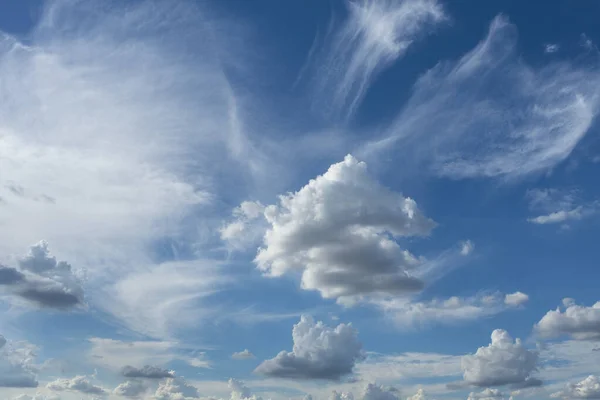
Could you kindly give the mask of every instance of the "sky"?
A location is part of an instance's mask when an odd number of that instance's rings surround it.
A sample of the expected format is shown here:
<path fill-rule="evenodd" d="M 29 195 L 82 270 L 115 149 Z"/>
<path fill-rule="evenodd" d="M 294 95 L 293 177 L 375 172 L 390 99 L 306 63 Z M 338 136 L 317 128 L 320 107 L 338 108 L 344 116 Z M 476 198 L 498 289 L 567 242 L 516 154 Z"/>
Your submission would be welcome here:
<path fill-rule="evenodd" d="M 557 0 L 285 0 L 0 0 L 0 400 L 144 399 L 149 400 L 438 400 L 600 399 L 600 299 L 597 291 L 600 226 L 600 128 L 596 117 L 600 110 L 600 2 Z"/>

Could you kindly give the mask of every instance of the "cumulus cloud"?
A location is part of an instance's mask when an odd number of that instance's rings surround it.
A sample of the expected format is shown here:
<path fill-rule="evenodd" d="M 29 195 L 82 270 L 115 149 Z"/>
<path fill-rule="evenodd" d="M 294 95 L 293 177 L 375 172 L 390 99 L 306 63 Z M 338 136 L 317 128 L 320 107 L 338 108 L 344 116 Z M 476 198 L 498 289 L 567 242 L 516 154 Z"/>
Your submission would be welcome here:
<path fill-rule="evenodd" d="M 256 368 L 255 372 L 268 376 L 282 378 L 339 380 L 342 376 L 352 373 L 355 363 L 363 357 L 362 347 L 358 340 L 357 332 L 351 325 L 341 324 L 334 328 L 328 327 L 321 322 L 315 323 L 311 317 L 303 315 L 298 323 L 294 325 L 292 333 L 293 343 L 293 348 L 291 352 L 282 351 L 275 358 L 264 361 Z"/>
<path fill-rule="evenodd" d="M 24 342 L 18 342 L 8 341 L 0 334 L 0 387 L 37 387 L 38 383 L 36 377 L 37 369 L 34 362 L 36 355 L 36 348 L 28 343 Z"/>
<path fill-rule="evenodd" d="M 241 381 L 231 378 L 228 382 L 228 386 L 231 392 L 230 400 L 262 400 L 262 397 L 252 394 L 249 388 Z"/>
<path fill-rule="evenodd" d="M 137 398 L 146 392 L 147 392 L 148 388 L 142 381 L 136 380 L 128 380 L 118 385 L 113 391 L 114 394 L 121 396 L 128 397 Z"/>
<path fill-rule="evenodd" d="M 24 257 L 18 260 L 18 269 L 0 266 L 0 294 L 21 300 L 20 304 L 24 302 L 35 306 L 62 309 L 70 308 L 82 304 L 84 300 L 83 289 L 79 279 L 74 273 L 70 264 L 63 261 L 57 262 L 56 258 L 50 254 L 46 241 L 42 241 L 30 247 L 28 254 Z"/>
<path fill-rule="evenodd" d="M 154 395 L 155 400 L 193 400 L 199 397 L 198 389 L 196 387 L 189 384 L 181 379 L 168 378 L 163 382 L 160 383 Z"/>
<path fill-rule="evenodd" d="M 316 91 L 317 105 L 320 110 L 326 110 L 335 117 L 349 118 L 356 110 L 371 84 L 380 73 L 405 54 L 409 47 L 419 39 L 433 31 L 437 25 L 448 19 L 440 3 L 435 0 L 359 0 L 347 2 L 347 17 L 340 23 L 334 20 L 329 32 L 321 48 L 314 48 L 312 52 L 314 57 L 308 60 L 315 76 L 314 82 Z"/>
<path fill-rule="evenodd" d="M 415 302 L 405 299 L 397 299 L 377 300 L 373 302 L 384 311 L 394 322 L 399 328 L 408 329 L 423 327 L 435 324 L 453 323 L 478 319 L 482 317 L 494 315 L 507 310 L 515 308 L 525 303 L 528 299 L 527 295 L 520 292 L 504 295 L 499 293 L 483 294 L 470 297 L 460 297 L 454 296 L 447 299 L 435 299 L 424 302 Z"/>
<path fill-rule="evenodd" d="M 324 298 L 336 298 L 341 301 L 354 296 L 373 294 L 403 294 L 419 291 L 425 284 L 415 276 L 414 270 L 422 264 L 422 260 L 403 250 L 390 237 L 426 236 L 436 224 L 421 213 L 413 199 L 407 198 L 384 187 L 368 174 L 366 164 L 349 155 L 341 162 L 332 165 L 326 173 L 315 178 L 297 192 L 281 196 L 279 204 L 266 207 L 265 214 L 269 227 L 265 234 L 264 245 L 259 251 L 255 259 L 258 268 L 271 276 L 280 276 L 293 271 L 302 271 L 302 289 L 319 291 Z"/>
<path fill-rule="evenodd" d="M 505 396 L 499 389 L 491 388 L 487 388 L 480 392 L 471 392 L 469 395 L 467 400 L 500 400 Z"/>
<path fill-rule="evenodd" d="M 93 385 L 85 376 L 76 376 L 70 379 L 66 378 L 60 378 L 54 381 L 50 382 L 46 385 L 47 388 L 54 391 L 65 391 L 78 392 L 90 395 L 106 395 L 107 391 L 101 387 Z"/>
<path fill-rule="evenodd" d="M 566 335 L 578 340 L 600 340 L 600 301 L 589 307 L 576 305 L 572 299 L 563 299 L 563 311 L 560 306 L 555 310 L 547 312 L 535 326 L 535 331 L 543 337 L 554 337 Z"/>
<path fill-rule="evenodd" d="M 563 390 L 552 394 L 551 397 L 569 399 L 600 399 L 600 380 L 597 376 L 589 375 L 589 376 L 577 383 L 568 383 Z"/>
<path fill-rule="evenodd" d="M 240 360 L 249 359 L 255 358 L 254 354 L 249 351 L 248 349 L 244 349 L 243 351 L 238 352 L 234 352 L 231 356 L 232 359 Z"/>
<path fill-rule="evenodd" d="M 232 211 L 233 219 L 220 228 L 221 239 L 229 244 L 234 249 L 245 249 L 260 242 L 264 233 L 266 222 L 263 215 L 265 207 L 260 202 L 244 201 Z"/>
<path fill-rule="evenodd" d="M 354 400 L 354 395 L 350 392 L 338 392 L 334 390 L 329 396 L 329 400 Z"/>
<path fill-rule="evenodd" d="M 435 174 L 454 178 L 491 177 L 514 179 L 530 174 L 544 172 L 565 160 L 588 131 L 599 109 L 600 72 L 596 66 L 575 66 L 565 62 L 555 62 L 539 68 L 529 66 L 519 57 L 516 28 L 504 16 L 497 16 L 491 24 L 487 36 L 472 50 L 455 62 L 442 62 L 421 76 L 414 86 L 412 96 L 388 131 L 380 138 L 365 145 L 362 154 L 379 159 L 383 152 L 391 151 L 413 167 L 408 170 L 414 171 L 415 164 Z"/>
<path fill-rule="evenodd" d="M 130 366 L 125 366 L 122 371 L 122 376 L 130 378 L 146 378 L 151 379 L 174 378 L 174 371 L 170 371 L 157 366 L 146 365 L 141 368 L 138 368 Z"/>
<path fill-rule="evenodd" d="M 378 385 L 372 383 L 368 383 L 364 388 L 360 398 L 363 400 L 399 400 L 398 391 L 394 388 L 388 388 Z"/>
<path fill-rule="evenodd" d="M 427 398 L 423 389 L 421 388 L 419 388 L 415 394 L 411 396 L 407 397 L 407 400 L 426 400 Z"/>
<path fill-rule="evenodd" d="M 490 387 L 510 384 L 521 387 L 538 385 L 542 383 L 530 375 L 537 370 L 538 353 L 526 349 L 518 338 L 514 341 L 507 331 L 500 329 L 492 331 L 491 342 L 488 346 L 479 348 L 475 354 L 463 356 L 461 364 L 465 382 L 472 385 L 482 387 Z"/>

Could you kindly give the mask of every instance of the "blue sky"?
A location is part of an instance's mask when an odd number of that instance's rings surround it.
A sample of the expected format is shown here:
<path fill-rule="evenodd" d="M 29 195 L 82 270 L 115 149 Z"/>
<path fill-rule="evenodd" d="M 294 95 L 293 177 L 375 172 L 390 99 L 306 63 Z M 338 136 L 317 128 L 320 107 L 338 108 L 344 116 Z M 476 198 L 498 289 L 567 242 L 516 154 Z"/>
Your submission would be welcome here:
<path fill-rule="evenodd" d="M 598 115 L 600 103 L 599 3 L 593 0 L 511 1 L 393 0 L 304 1 L 0 1 L 0 399 L 6 399 L 299 399 L 366 400 L 599 398 L 598 349 L 600 345 L 600 300 L 597 292 L 600 195 L 596 177 L 600 163 Z"/>

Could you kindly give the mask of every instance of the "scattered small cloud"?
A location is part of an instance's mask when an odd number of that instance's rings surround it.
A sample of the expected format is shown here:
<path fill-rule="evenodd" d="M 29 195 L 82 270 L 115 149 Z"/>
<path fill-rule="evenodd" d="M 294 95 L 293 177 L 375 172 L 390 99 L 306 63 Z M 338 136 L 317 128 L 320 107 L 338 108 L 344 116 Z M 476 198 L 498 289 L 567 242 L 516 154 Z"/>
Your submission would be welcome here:
<path fill-rule="evenodd" d="M 544 52 L 547 54 L 552 54 L 558 52 L 560 49 L 560 45 L 558 44 L 545 44 L 544 47 Z"/>
<path fill-rule="evenodd" d="M 251 359 L 255 358 L 254 354 L 249 351 L 248 349 L 244 349 L 243 351 L 238 352 L 234 352 L 231 356 L 232 359 L 240 360 Z"/>

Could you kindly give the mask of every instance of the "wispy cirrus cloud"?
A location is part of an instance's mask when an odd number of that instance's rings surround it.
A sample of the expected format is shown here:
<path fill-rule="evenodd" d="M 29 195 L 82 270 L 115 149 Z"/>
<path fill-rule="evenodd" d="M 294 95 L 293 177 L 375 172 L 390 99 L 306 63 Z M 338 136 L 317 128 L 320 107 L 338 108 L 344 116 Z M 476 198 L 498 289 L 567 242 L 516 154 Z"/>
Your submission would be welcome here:
<path fill-rule="evenodd" d="M 338 120 L 350 118 L 357 109 L 371 84 L 380 73 L 404 55 L 411 45 L 423 37 L 429 34 L 442 22 L 449 19 L 438 0 L 346 0 L 347 14 L 341 21 L 333 20 L 322 45 L 311 52 L 307 72 L 313 74 L 314 88 L 317 106 Z"/>
<path fill-rule="evenodd" d="M 554 62 L 540 68 L 530 66 L 518 57 L 516 27 L 503 16 L 497 16 L 491 24 L 487 36 L 472 50 L 455 62 L 442 62 L 421 76 L 414 86 L 412 95 L 396 120 L 380 139 L 368 142 L 359 154 L 381 157 L 384 152 L 401 152 L 406 163 L 421 165 L 432 174 L 454 178 L 495 177 L 505 179 L 514 179 L 527 175 L 547 171 L 566 159 L 590 128 L 599 110 L 600 69 L 597 64 L 577 65 L 566 62 Z"/>
<path fill-rule="evenodd" d="M 251 187 L 253 177 L 260 175 L 264 159 L 254 146 L 246 121 L 245 101 L 237 95 L 237 87 L 231 84 L 224 69 L 237 57 L 234 44 L 222 45 L 244 28 L 218 30 L 226 20 L 214 21 L 210 12 L 195 2 L 181 1 L 177 5 L 151 1 L 104 7 L 95 2 L 67 1 L 46 3 L 26 42 L 7 34 L 0 35 L 0 97 L 7 99 L 0 111 L 0 255 L 2 262 L 43 238 L 49 242 L 55 255 L 86 271 L 86 299 L 91 307 L 109 313 L 118 323 L 143 334 L 166 335 L 165 323 L 174 328 L 192 323 L 192 318 L 176 318 L 174 310 L 192 310 L 214 291 L 219 273 L 216 268 L 195 268 L 178 265 L 169 271 L 163 261 L 182 258 L 188 261 L 197 259 L 196 249 L 217 237 L 219 219 L 212 217 L 223 176 L 244 178 Z M 154 307 L 148 308 L 138 293 L 156 293 Z M 208 282 L 191 289 L 191 283 Z"/>
<path fill-rule="evenodd" d="M 530 209 L 542 214 L 526 219 L 530 222 L 536 224 L 546 224 L 567 223 L 571 221 L 581 220 L 588 217 L 592 216 L 598 212 L 599 206 L 598 201 L 584 201 L 578 191 L 574 190 L 561 190 L 553 188 L 551 189 L 533 189 L 528 191 L 526 195 L 530 203 Z"/>

